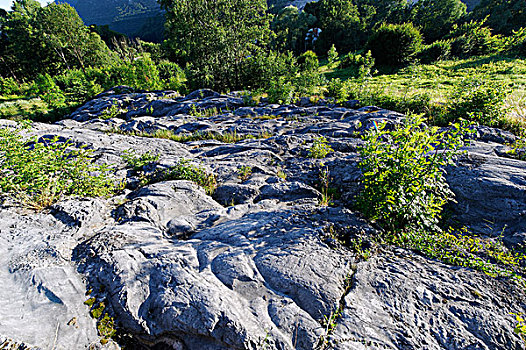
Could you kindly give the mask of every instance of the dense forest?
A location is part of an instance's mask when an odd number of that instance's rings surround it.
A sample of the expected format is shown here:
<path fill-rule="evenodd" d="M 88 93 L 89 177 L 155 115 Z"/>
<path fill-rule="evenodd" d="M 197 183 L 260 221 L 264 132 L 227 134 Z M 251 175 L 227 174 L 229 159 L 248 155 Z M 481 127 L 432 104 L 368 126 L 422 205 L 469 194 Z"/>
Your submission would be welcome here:
<path fill-rule="evenodd" d="M 383 105 L 405 112 L 412 111 L 426 114 L 438 124 L 455 118 L 459 108 L 463 117 L 469 112 L 445 102 L 446 97 L 435 98 L 431 89 L 401 97 L 388 90 L 370 92 L 372 86 L 382 77 L 390 76 L 393 81 L 417 67 L 439 67 L 441 63 L 483 57 L 501 64 L 526 56 L 526 4 L 524 0 L 483 0 L 471 12 L 461 0 L 422 0 L 412 3 L 402 0 L 324 0 L 306 3 L 302 9 L 292 6 L 269 6 L 265 0 L 183 1 L 159 0 L 165 15 L 165 40 L 161 43 L 153 43 L 125 36 L 103 26 L 85 26 L 73 7 L 65 3 L 53 3 L 44 7 L 34 0 L 15 0 L 11 10 L 0 13 L 0 94 L 6 99 L 27 98 L 18 105 L 35 118 L 51 119 L 68 111 L 97 93 L 118 85 L 126 85 L 138 89 L 172 89 L 182 93 L 193 89 L 206 87 L 222 91 L 247 90 L 255 96 L 264 95 L 275 101 L 290 102 L 301 96 L 314 96 L 338 100 L 355 99 Z M 480 111 L 469 111 L 472 118 L 519 130 L 522 120 L 495 118 L 495 106 L 500 106 L 513 88 L 513 83 L 493 84 L 485 78 L 477 83 L 479 96 L 464 96 L 458 101 L 479 99 Z M 466 91 L 464 84 L 473 84 L 462 77 L 447 89 L 458 94 Z M 0 108 L 4 116 L 14 112 L 12 107 Z M 514 92 L 523 90 L 516 83 Z"/>

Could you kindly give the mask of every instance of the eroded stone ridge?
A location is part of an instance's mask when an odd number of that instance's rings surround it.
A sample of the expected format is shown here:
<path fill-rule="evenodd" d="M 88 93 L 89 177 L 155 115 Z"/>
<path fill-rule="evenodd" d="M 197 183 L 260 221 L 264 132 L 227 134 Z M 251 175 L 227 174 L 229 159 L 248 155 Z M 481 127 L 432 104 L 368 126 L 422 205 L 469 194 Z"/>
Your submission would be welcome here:
<path fill-rule="evenodd" d="M 68 199 L 39 214 L 4 203 L 0 210 L 0 348 L 84 349 L 89 348 L 118 348 L 117 343 L 101 344 L 86 299 L 101 300 L 123 334 L 120 343 L 135 349 L 521 349 L 521 340 L 513 331 L 515 324 L 513 312 L 525 312 L 524 293 L 508 281 L 493 279 L 475 271 L 448 266 L 404 250 L 384 248 L 367 261 L 334 240 L 333 230 L 368 241 L 379 232 L 352 210 L 352 201 L 359 188 L 360 171 L 357 167 L 359 135 L 377 122 L 387 122 L 389 128 L 402 121 L 404 115 L 374 107 L 354 109 L 302 99 L 298 105 L 249 104 L 237 93 L 225 95 L 204 89 L 179 98 L 172 92 L 127 92 L 122 89 L 101 94 L 64 120 L 52 125 L 35 123 L 30 134 L 40 137 L 56 136 L 94 150 L 95 161 L 115 167 L 115 177 L 128 185 L 124 192 L 108 199 Z M 481 127 L 458 167 L 448 169 L 448 181 L 459 201 L 450 207 L 451 218 L 488 237 L 502 235 L 507 245 L 523 244 L 526 228 L 526 167 L 523 161 L 502 157 L 513 135 L 500 130 Z M 143 169 L 147 175 L 166 171 L 184 159 L 216 175 L 217 187 L 211 194 L 190 181 L 155 178 L 146 186 L 120 156 L 131 149 L 138 155 L 148 152 L 159 154 L 159 160 Z M 327 168 L 332 186 L 338 190 L 330 207 L 321 206 L 320 175 Z M 308 158 L 309 149 L 319 135 L 326 137 L 333 151 L 324 159 Z M 330 326 L 331 316 L 340 310 L 337 324 Z M 10 121 L 0 121 L 3 127 L 14 126 Z"/>

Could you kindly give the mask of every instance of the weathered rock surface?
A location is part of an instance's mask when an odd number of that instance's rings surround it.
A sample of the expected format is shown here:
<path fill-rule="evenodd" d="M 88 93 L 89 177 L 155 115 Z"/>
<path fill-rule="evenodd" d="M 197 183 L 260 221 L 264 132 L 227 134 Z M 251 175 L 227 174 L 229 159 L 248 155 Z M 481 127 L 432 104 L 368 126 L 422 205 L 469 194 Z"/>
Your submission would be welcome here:
<path fill-rule="evenodd" d="M 121 346 L 137 349 L 521 349 L 521 339 L 512 332 L 516 322 L 510 312 L 526 312 L 524 293 L 510 281 L 493 279 L 475 271 L 448 266 L 399 249 L 385 248 L 366 261 L 333 238 L 335 228 L 349 237 L 371 238 L 379 233 L 351 209 L 354 197 L 359 190 L 358 147 L 362 142 L 356 135 L 384 120 L 392 127 L 403 120 L 403 115 L 371 106 L 357 110 L 331 105 L 271 105 L 245 106 L 238 94 L 226 95 L 203 89 L 182 98 L 169 92 L 102 94 L 57 124 L 35 124 L 30 134 L 45 139 L 54 136 L 94 150 L 95 161 L 114 167 L 116 180 L 124 180 L 129 189 L 111 199 L 66 199 L 40 214 L 9 206 L 8 200 L 0 208 L 0 316 L 0 348 L 83 349 L 101 347 L 95 324 L 84 301 L 89 298 L 102 302 L 124 336 Z M 446 169 L 448 181 L 459 201 L 449 208 L 451 219 L 482 235 L 501 236 L 510 246 L 524 243 L 526 231 L 526 163 L 505 157 L 506 145 L 514 137 L 495 129 L 480 128 L 466 155 L 459 158 L 459 166 Z M 143 168 L 146 174 L 169 169 L 185 158 L 216 176 L 218 187 L 212 196 L 190 181 L 156 179 L 141 188 L 141 179 L 120 156 L 130 149 L 139 155 L 148 152 L 159 154 L 158 161 Z M 331 184 L 339 193 L 332 207 L 320 207 L 320 172 L 328 168 Z M 317 136 L 324 135 L 334 150 L 324 159 L 307 158 L 309 148 Z M 165 135 L 192 136 L 193 141 L 179 142 L 170 139 L 135 136 L 131 133 Z M 221 135 L 242 139 L 234 143 L 217 142 Z M 341 310 L 334 328 L 324 321 Z M 12 122 L 0 121 L 1 127 L 12 127 Z M 241 175 L 243 166 L 251 173 Z M 106 349 L 119 346 L 110 342 Z"/>

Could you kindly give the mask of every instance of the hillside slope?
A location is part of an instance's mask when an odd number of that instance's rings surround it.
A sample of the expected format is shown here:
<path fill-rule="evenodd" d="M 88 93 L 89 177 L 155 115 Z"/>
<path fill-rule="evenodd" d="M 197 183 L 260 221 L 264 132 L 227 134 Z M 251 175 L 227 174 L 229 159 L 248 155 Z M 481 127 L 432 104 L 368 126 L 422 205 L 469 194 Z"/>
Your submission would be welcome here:
<path fill-rule="evenodd" d="M 110 29 L 127 35 L 133 37 L 138 37 L 150 41 L 162 41 L 164 19 L 162 10 L 155 0 L 91 0 L 57 0 L 56 2 L 69 4 L 76 9 L 86 25 L 96 24 L 97 25 L 109 25 Z"/>

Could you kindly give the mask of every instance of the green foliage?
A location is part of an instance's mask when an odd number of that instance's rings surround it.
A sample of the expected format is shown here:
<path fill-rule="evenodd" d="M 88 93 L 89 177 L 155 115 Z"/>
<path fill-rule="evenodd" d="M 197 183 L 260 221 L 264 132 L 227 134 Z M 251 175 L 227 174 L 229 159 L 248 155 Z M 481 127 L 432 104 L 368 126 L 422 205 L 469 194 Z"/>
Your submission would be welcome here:
<path fill-rule="evenodd" d="M 526 322 L 523 316 L 523 314 L 519 313 L 515 313 L 517 314 L 512 314 L 516 316 L 515 317 L 517 323 L 514 329 L 514 332 L 519 335 L 524 343 L 526 343 Z"/>
<path fill-rule="evenodd" d="M 309 50 L 300 55 L 298 59 L 298 63 L 301 70 L 307 72 L 312 72 L 317 70 L 319 66 L 319 61 L 317 56 L 315 52 Z"/>
<path fill-rule="evenodd" d="M 124 151 L 122 157 L 127 163 L 131 167 L 135 170 L 141 170 L 145 166 L 158 161 L 160 156 L 158 154 L 150 152 L 146 152 L 138 155 L 134 150 Z"/>
<path fill-rule="evenodd" d="M 334 44 L 333 44 L 327 53 L 327 57 L 329 64 L 331 64 L 335 63 L 338 58 L 339 55 Z"/>
<path fill-rule="evenodd" d="M 444 60 L 450 57 L 451 51 L 451 43 L 448 41 L 437 41 L 431 44 L 426 45 L 418 52 L 417 57 L 421 63 L 428 64 L 433 63 L 440 60 Z"/>
<path fill-rule="evenodd" d="M 315 139 L 314 140 L 312 146 L 309 148 L 308 153 L 308 157 L 318 159 L 325 158 L 329 153 L 334 151 L 329 145 L 327 139 L 323 136 L 321 136 Z"/>
<path fill-rule="evenodd" d="M 266 47 L 270 39 L 270 16 L 266 13 L 267 5 L 265 0 L 219 0 L 215 1 L 199 0 L 159 0 L 160 4 L 166 11 L 168 40 L 173 55 L 183 62 L 187 64 L 189 82 L 191 87 L 208 87 L 220 90 L 236 88 L 243 88 L 243 79 L 246 75 L 244 61 L 252 56 L 260 54 L 262 48 Z"/>
<path fill-rule="evenodd" d="M 312 15 L 304 11 L 300 11 L 296 6 L 288 6 L 281 9 L 273 19 L 271 24 L 271 28 L 275 34 L 272 44 L 273 47 L 280 51 L 290 51 L 299 54 L 304 51 L 305 45 L 305 37 L 309 29 L 313 26 L 317 19 Z"/>
<path fill-rule="evenodd" d="M 19 95 L 22 91 L 20 90 L 22 90 L 19 85 L 14 79 L 10 77 L 6 78 L 1 78 L 0 76 L 0 96 L 2 95 L 6 96 L 11 95 Z"/>
<path fill-rule="evenodd" d="M 375 59 L 373 58 L 370 50 L 363 55 L 361 54 L 356 54 L 350 53 L 344 57 L 340 64 L 340 68 L 349 69 L 349 76 L 356 78 L 363 79 L 368 76 L 370 76 L 375 63 Z"/>
<path fill-rule="evenodd" d="M 39 3 L 33 0 L 16 0 L 13 5 L 13 9 L 6 16 L 2 24 L 2 35 L 0 45 L 2 49 L 0 71 L 0 75 L 9 75 L 20 78 L 29 78 L 46 73 L 55 74 L 66 69 L 79 68 L 84 69 L 87 65 L 99 66 L 110 62 L 110 53 L 108 48 L 96 33 L 91 33 L 71 6 L 67 4 L 53 4 L 41 8 Z"/>
<path fill-rule="evenodd" d="M 35 80 L 34 85 L 34 92 L 44 101 L 53 108 L 59 108 L 65 106 L 65 97 L 63 93 L 49 74 L 39 74 Z"/>
<path fill-rule="evenodd" d="M 454 25 L 453 28 L 446 38 L 451 38 L 451 55 L 458 57 L 466 57 L 483 55 L 491 53 L 498 52 L 502 44 L 501 43 L 498 37 L 492 35 L 490 28 L 484 26 L 484 21 L 476 22 L 476 20 L 458 25 Z"/>
<path fill-rule="evenodd" d="M 247 181 L 250 177 L 252 174 L 252 167 L 250 166 L 240 166 L 238 170 L 238 178 L 243 182 Z"/>
<path fill-rule="evenodd" d="M 508 35 L 514 30 L 517 30 L 525 25 L 526 21 L 526 11 L 523 10 L 526 8 L 526 2 L 523 0 L 481 0 L 477 7 L 469 14 L 469 19 L 476 21 L 486 20 L 488 26 L 492 28 L 497 33 Z"/>
<path fill-rule="evenodd" d="M 159 77 L 162 83 L 161 84 L 163 89 L 169 89 L 174 90 L 180 93 L 184 93 L 186 90 L 185 86 L 187 81 L 185 72 L 182 68 L 175 63 L 167 61 L 161 61 L 157 66 Z"/>
<path fill-rule="evenodd" d="M 284 77 L 281 77 L 276 80 L 271 82 L 271 84 L 267 91 L 268 95 L 268 99 L 270 103 L 289 104 L 293 103 L 296 99 L 296 88 L 293 83 L 289 81 Z"/>
<path fill-rule="evenodd" d="M 383 24 L 377 29 L 373 33 L 370 37 L 365 50 L 370 50 L 378 65 L 383 65 L 396 67 L 405 65 L 411 63 L 414 59 L 422 44 L 422 37 L 418 29 L 414 27 L 412 23 L 406 23 L 402 24 Z"/>
<path fill-rule="evenodd" d="M 193 182 L 202 187 L 209 194 L 213 193 L 217 185 L 216 179 L 214 175 L 207 173 L 205 169 L 199 166 L 192 164 L 189 160 L 185 159 L 181 159 L 166 175 L 164 179 L 167 180 L 188 180 Z"/>
<path fill-rule="evenodd" d="M 481 76 L 476 76 L 467 79 L 458 85 L 450 97 L 444 117 L 445 122 L 455 121 L 461 119 L 466 119 L 474 121 L 484 125 L 493 126 L 498 126 L 505 115 L 504 107 L 506 98 L 510 92 L 509 88 L 498 83 L 493 82 Z"/>
<path fill-rule="evenodd" d="M 332 97 L 333 97 L 338 101 L 343 101 L 348 100 L 349 97 L 351 93 L 349 90 L 349 83 L 345 81 L 343 81 L 339 78 L 334 78 L 329 81 L 326 87 L 327 89 L 327 96 Z"/>
<path fill-rule="evenodd" d="M 386 236 L 386 243 L 414 250 L 430 258 L 438 259 L 450 265 L 467 267 L 481 271 L 492 277 L 503 277 L 510 278 L 524 286 L 525 282 L 522 277 L 524 273 L 524 263 L 526 259 L 523 254 L 507 249 L 499 239 L 491 239 L 473 236 L 464 228 L 458 230 L 450 229 L 443 231 L 414 230 L 402 231 Z"/>
<path fill-rule="evenodd" d="M 103 90 L 100 84 L 92 80 L 87 78 L 86 74 L 81 70 L 77 69 L 69 70 L 60 75 L 55 76 L 54 79 L 57 85 L 61 90 L 69 101 L 76 103 L 83 103 Z"/>
<path fill-rule="evenodd" d="M 443 206 L 454 196 L 444 178 L 442 167 L 449 164 L 459 147 L 463 144 L 462 139 L 467 130 L 459 124 L 454 125 L 445 131 L 439 132 L 437 127 L 425 128 L 422 124 L 422 116 L 408 117 L 404 124 L 392 131 L 387 131 L 384 124 L 372 129 L 363 135 L 364 145 L 359 148 L 361 159 L 359 165 L 363 174 L 362 182 L 363 188 L 357 199 L 357 206 L 362 213 L 370 219 L 376 221 L 389 231 L 393 232 L 411 228 L 420 229 L 438 229 L 437 225 Z"/>
<path fill-rule="evenodd" d="M 419 0 L 414 5 L 412 10 L 413 24 L 419 27 L 427 42 L 431 42 L 439 39 L 449 32 L 452 26 L 466 14 L 466 5 L 460 0 Z"/>
<path fill-rule="evenodd" d="M 12 197 L 24 205 L 37 209 L 45 208 L 66 195 L 91 196 L 105 196 L 110 194 L 117 188 L 108 176 L 111 169 L 102 165 L 94 165 L 90 158 L 91 152 L 83 148 L 76 149 L 71 141 L 62 142 L 58 137 L 38 141 L 35 139 L 23 140 L 20 128 L 15 130 L 11 129 L 0 129 L 0 191 Z"/>
<path fill-rule="evenodd" d="M 337 51 L 346 52 L 359 49 L 364 35 L 363 26 L 358 8 L 351 0 L 320 0 L 318 3 L 316 16 L 318 19 L 319 25 L 322 30 L 320 37 L 319 42 L 316 42 L 318 52 L 326 53 L 332 44 L 336 45 Z"/>

